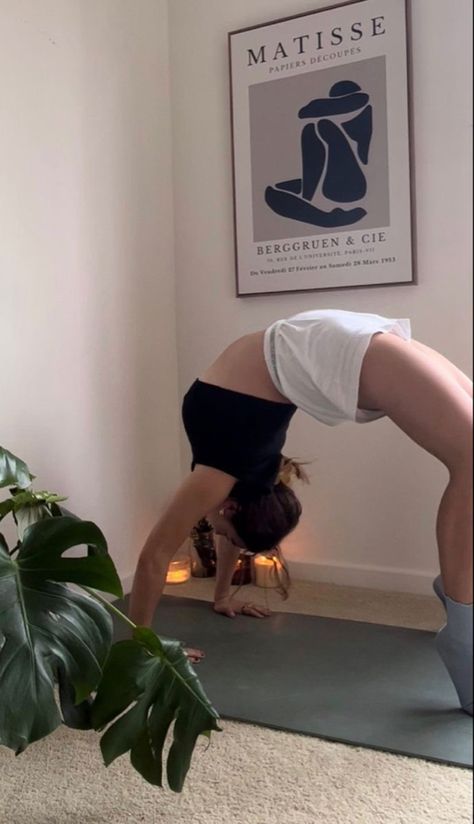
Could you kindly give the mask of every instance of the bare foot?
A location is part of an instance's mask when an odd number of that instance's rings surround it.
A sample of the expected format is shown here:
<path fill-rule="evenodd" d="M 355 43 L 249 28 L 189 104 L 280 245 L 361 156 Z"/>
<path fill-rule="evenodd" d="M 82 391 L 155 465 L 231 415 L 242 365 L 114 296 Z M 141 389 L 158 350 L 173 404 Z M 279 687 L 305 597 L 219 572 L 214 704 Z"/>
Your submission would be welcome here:
<path fill-rule="evenodd" d="M 184 651 L 191 663 L 200 663 L 205 657 L 205 653 L 201 650 L 190 648 L 185 648 Z"/>

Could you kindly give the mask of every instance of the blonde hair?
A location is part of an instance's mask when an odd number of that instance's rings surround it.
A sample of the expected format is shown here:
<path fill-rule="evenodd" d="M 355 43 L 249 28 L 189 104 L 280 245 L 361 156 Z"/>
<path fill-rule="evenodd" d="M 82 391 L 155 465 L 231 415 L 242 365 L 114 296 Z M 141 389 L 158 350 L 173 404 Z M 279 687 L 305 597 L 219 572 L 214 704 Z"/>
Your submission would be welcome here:
<path fill-rule="evenodd" d="M 288 487 L 292 487 L 294 479 L 309 484 L 309 476 L 303 467 L 309 462 L 301 462 L 293 458 L 282 455 L 282 458 L 276 484 L 281 483 Z M 291 578 L 287 564 L 282 552 L 279 543 L 269 555 L 274 558 L 274 574 L 276 581 L 276 590 L 281 596 L 283 600 L 287 600 L 289 596 L 289 591 L 291 587 Z"/>
<path fill-rule="evenodd" d="M 279 472 L 275 483 L 282 483 L 291 487 L 293 479 L 297 479 L 305 483 L 309 483 L 309 478 L 306 472 L 302 467 L 309 462 L 300 462 L 293 458 L 290 458 L 282 455 Z"/>

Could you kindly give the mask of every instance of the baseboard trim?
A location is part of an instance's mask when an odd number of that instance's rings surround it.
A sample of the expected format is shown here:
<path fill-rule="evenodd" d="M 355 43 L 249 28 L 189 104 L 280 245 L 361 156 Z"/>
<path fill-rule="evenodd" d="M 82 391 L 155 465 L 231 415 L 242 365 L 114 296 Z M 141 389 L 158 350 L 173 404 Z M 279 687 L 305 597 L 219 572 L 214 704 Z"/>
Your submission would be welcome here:
<path fill-rule="evenodd" d="M 430 572 L 366 565 L 348 565 L 340 563 L 309 563 L 294 561 L 288 561 L 289 572 L 294 580 L 298 580 L 364 588 L 376 590 L 424 595 L 432 595 L 432 582 L 440 570 Z M 121 577 L 124 594 L 131 592 L 134 572 Z"/>
<path fill-rule="evenodd" d="M 334 563 L 329 564 L 319 563 L 308 563 L 293 561 L 288 561 L 288 565 L 291 576 L 296 580 L 309 581 L 395 592 L 425 595 L 432 595 L 432 581 L 440 571 L 436 569 L 432 572 L 366 565 L 350 565 Z"/>

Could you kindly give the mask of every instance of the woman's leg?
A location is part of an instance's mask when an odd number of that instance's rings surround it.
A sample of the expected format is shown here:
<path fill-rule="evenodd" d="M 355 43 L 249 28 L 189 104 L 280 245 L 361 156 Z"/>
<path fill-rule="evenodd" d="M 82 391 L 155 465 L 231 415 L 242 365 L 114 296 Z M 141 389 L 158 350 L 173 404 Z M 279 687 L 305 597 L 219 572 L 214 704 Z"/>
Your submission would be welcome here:
<path fill-rule="evenodd" d="M 436 647 L 451 677 L 463 710 L 473 715 L 473 662 L 472 543 L 472 400 L 457 372 L 447 367 L 442 356 L 435 358 L 421 349 L 391 334 L 377 334 L 371 341 L 362 367 L 359 400 L 361 406 L 381 409 L 417 443 L 444 463 L 449 472 L 450 480 L 441 501 L 437 521 L 437 535 L 447 615 L 447 621 L 436 637 Z"/>
<path fill-rule="evenodd" d="M 359 405 L 364 408 L 381 409 L 413 440 L 444 463 L 449 472 L 450 478 L 439 508 L 436 528 L 442 577 L 446 594 L 457 603 L 471 604 L 473 599 L 472 582 L 472 400 L 456 374 L 441 361 L 430 356 L 419 348 L 391 334 L 376 334 L 371 341 L 361 370 Z"/>
<path fill-rule="evenodd" d="M 468 393 L 471 398 L 473 397 L 473 384 L 472 380 L 448 359 L 435 350 L 416 340 L 411 339 L 410 344 L 421 352 L 441 368 L 448 374 L 455 378 L 458 384 Z"/>
<path fill-rule="evenodd" d="M 454 378 L 461 388 L 463 388 L 472 399 L 473 395 L 473 383 L 471 379 L 443 355 L 415 339 L 410 340 L 411 345 L 420 351 L 436 365 L 437 365 L 448 375 Z M 438 575 L 433 582 L 433 588 L 435 593 L 447 609 L 446 596 L 443 585 L 442 576 Z"/>

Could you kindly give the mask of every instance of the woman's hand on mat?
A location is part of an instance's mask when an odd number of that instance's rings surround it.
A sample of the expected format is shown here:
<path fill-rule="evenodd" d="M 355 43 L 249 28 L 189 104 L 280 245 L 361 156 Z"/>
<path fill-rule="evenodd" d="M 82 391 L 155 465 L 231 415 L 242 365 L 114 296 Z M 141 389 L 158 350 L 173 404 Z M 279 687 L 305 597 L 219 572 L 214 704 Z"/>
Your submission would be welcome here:
<path fill-rule="evenodd" d="M 219 614 L 223 615 L 230 618 L 234 618 L 238 615 L 244 615 L 249 617 L 262 618 L 268 617 L 271 615 L 271 611 L 265 607 L 249 602 L 242 602 L 231 599 L 222 599 L 214 603 L 214 611 Z"/>

